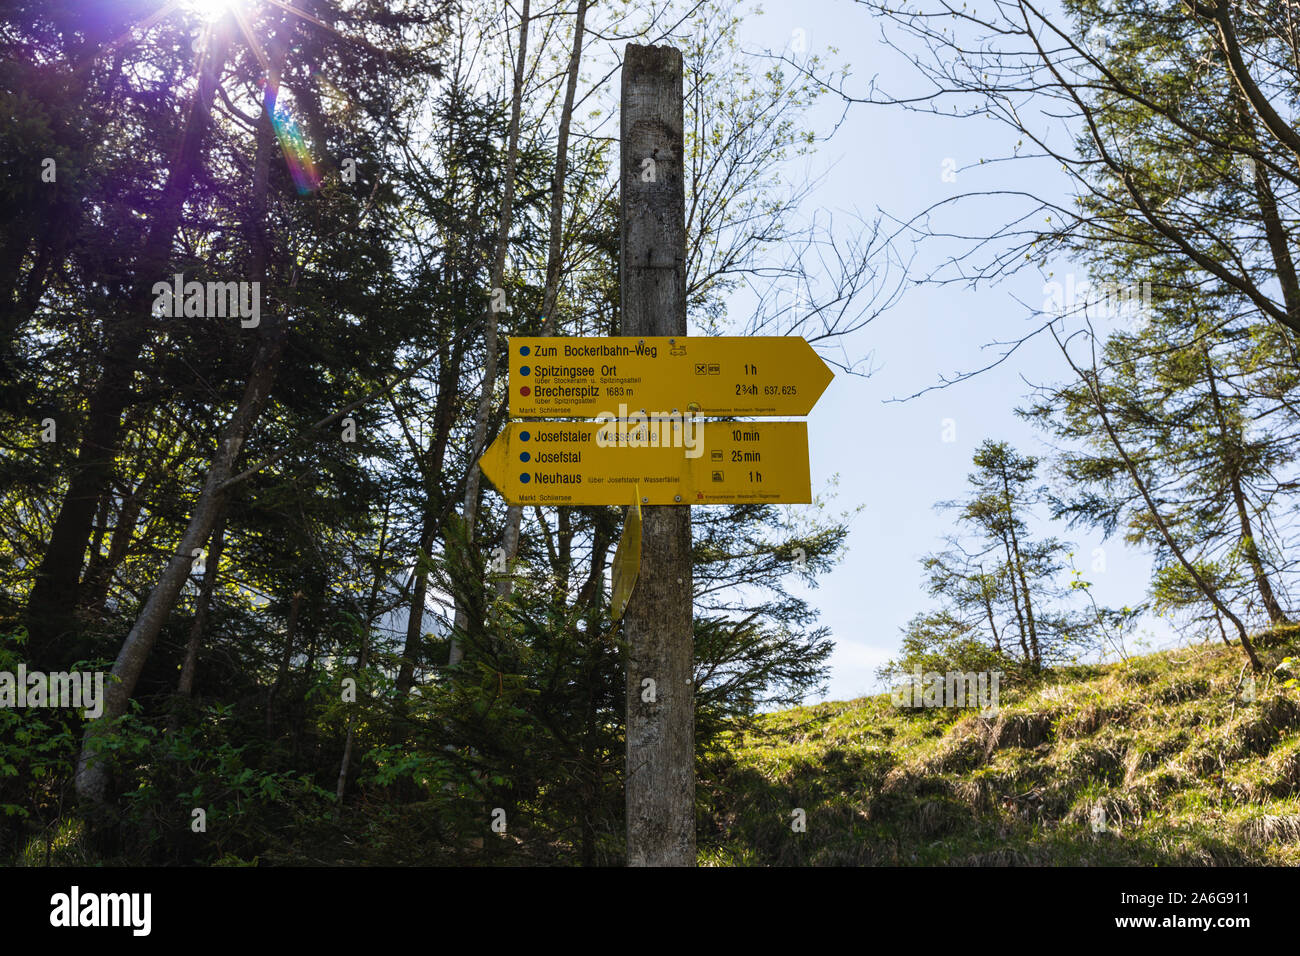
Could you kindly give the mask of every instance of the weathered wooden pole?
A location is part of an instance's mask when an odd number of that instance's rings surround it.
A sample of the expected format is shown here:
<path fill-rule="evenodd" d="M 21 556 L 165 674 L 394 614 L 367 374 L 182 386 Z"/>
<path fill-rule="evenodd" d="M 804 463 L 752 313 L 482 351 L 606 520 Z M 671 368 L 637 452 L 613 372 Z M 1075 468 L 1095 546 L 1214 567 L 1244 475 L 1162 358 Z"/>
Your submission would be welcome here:
<path fill-rule="evenodd" d="M 693 620 L 690 505 L 643 506 L 641 572 L 624 619 L 624 637 L 627 643 L 627 764 L 625 788 L 629 866 L 694 866 L 696 861 L 694 775 Z M 686 332 L 685 213 L 683 158 L 683 80 L 681 52 L 671 47 L 627 45 L 621 87 L 621 217 L 620 244 L 621 330 L 622 335 L 684 336 Z"/>

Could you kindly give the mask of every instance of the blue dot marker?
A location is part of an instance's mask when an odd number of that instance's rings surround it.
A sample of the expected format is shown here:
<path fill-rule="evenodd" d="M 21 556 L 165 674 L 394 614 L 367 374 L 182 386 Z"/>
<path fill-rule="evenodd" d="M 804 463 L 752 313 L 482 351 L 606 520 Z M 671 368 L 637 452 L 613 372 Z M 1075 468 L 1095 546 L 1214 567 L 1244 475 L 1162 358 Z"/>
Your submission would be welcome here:
<path fill-rule="evenodd" d="M 520 346 L 520 355 L 526 356 L 530 354 L 530 348 L 527 346 Z"/>
<path fill-rule="evenodd" d="M 520 480 L 522 484 L 527 484 L 530 480 L 530 475 L 527 473 L 520 473 Z"/>
<path fill-rule="evenodd" d="M 531 368 L 528 366 L 521 366 L 520 371 L 521 375 L 528 376 L 531 372 Z"/>
<path fill-rule="evenodd" d="M 527 463 L 530 459 L 530 454 L 527 452 L 522 452 L 520 455 L 520 461 Z"/>
<path fill-rule="evenodd" d="M 531 437 L 529 431 L 520 431 L 520 440 L 525 442 L 530 440 Z"/>

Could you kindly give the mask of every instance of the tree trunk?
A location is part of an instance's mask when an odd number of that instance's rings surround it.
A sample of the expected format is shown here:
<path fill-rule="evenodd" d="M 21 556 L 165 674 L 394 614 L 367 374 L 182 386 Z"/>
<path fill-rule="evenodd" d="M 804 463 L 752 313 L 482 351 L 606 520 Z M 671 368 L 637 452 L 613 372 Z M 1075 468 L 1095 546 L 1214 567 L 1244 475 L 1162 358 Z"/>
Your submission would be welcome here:
<path fill-rule="evenodd" d="M 217 521 L 209 546 L 207 566 L 187 644 L 186 653 L 177 687 L 177 694 L 183 697 L 191 697 L 197 666 L 198 655 L 202 644 L 209 611 L 219 572 L 219 566 L 225 543 L 225 508 Z"/>
<path fill-rule="evenodd" d="M 84 577 L 80 585 L 80 599 L 83 612 L 92 617 L 102 614 L 111 588 L 113 574 L 125 558 L 130 548 L 137 523 L 145 501 L 161 475 L 157 473 L 146 477 L 123 501 L 114 530 L 109 539 L 109 547 L 107 556 L 101 556 L 97 547 L 93 549 Z"/>
<path fill-rule="evenodd" d="M 353 711 L 348 718 L 344 751 L 341 759 L 336 788 L 336 813 L 341 811 L 349 773 L 351 756 L 354 744 L 356 715 Z M 367 664 L 369 628 L 368 620 L 361 638 L 362 642 L 356 671 L 358 686 L 360 683 L 360 678 Z M 354 708 L 360 703 L 358 701 L 353 703 Z"/>
<path fill-rule="evenodd" d="M 433 512 L 433 502 L 427 500 L 422 531 L 417 550 L 417 564 L 414 570 L 412 592 L 408 610 L 408 617 L 402 658 L 395 684 L 395 690 L 399 700 L 406 697 L 414 683 L 415 662 L 423 637 L 423 619 L 428 590 L 428 569 L 420 565 L 428 558 L 436 535 L 435 516 Z"/>
<path fill-rule="evenodd" d="M 627 647 L 625 792 L 629 866 L 694 866 L 696 862 L 694 745 L 693 602 L 690 504 L 643 507 L 641 574 L 622 623 Z M 682 55 L 673 47 L 626 46 L 621 89 L 620 148 L 621 215 L 620 276 L 622 330 L 625 335 L 686 335 L 686 262 Z"/>
<path fill-rule="evenodd" d="M 11 387 L 15 380 L 9 366 L 13 344 L 43 297 L 48 279 L 57 273 L 80 235 L 87 198 L 69 189 L 66 176 L 32 195 L 18 209 L 9 208 L 0 235 L 0 408 L 17 412 L 23 397 L 14 402 Z M 113 28 L 101 17 L 79 17 L 77 24 L 81 42 L 79 50 L 64 49 L 79 58 L 66 83 L 43 83 L 28 92 L 44 107 L 54 144 L 74 157 L 85 157 L 88 133 L 92 136 L 99 127 L 84 114 L 60 109 L 60 103 L 92 104 L 108 96 L 119 81 L 124 60 L 119 49 L 96 88 L 91 88 L 92 69 L 113 37 Z M 23 263 L 34 245 L 34 260 L 23 281 L 21 277 Z M 68 17 L 76 17 L 79 11 L 69 8 Z M 54 21 L 64 26 L 70 21 Z"/>
<path fill-rule="evenodd" d="M 582 55 L 588 0 L 579 0 L 577 9 L 564 99 L 558 128 L 556 154 L 551 187 L 548 252 L 542 310 L 543 324 L 541 333 L 544 337 L 554 335 L 556 326 L 554 313 L 558 297 L 558 288 L 563 258 L 563 226 L 564 184 L 567 174 L 567 159 L 571 122 Z M 513 504 L 508 507 L 502 545 L 508 572 L 497 581 L 497 593 L 504 596 L 511 593 L 513 586 L 512 568 L 518 552 L 522 507 Z"/>
<path fill-rule="evenodd" d="M 383 558 L 386 547 L 391 508 L 386 508 L 378 546 L 373 584 L 365 607 L 360 616 L 362 622 L 361 645 L 356 672 L 358 685 L 367 665 L 370 633 L 376 613 L 378 595 L 383 581 Z M 349 716 L 344 751 L 341 761 L 336 790 L 336 812 L 341 812 L 343 799 L 346 789 L 355 734 L 355 710 Z"/>
<path fill-rule="evenodd" d="M 1014 528 L 1015 520 L 1012 510 L 1012 504 L 1008 478 L 1004 471 L 1002 475 L 1006 505 L 1008 526 L 1012 551 L 1014 555 L 1014 573 L 1018 576 L 1024 603 L 1025 616 L 1033 658 L 1033 666 L 1036 671 L 1042 668 L 1041 651 L 1036 631 L 1035 621 L 1033 616 L 1031 596 L 1023 566 L 1023 558 L 1019 548 L 1018 541 Z"/>
<path fill-rule="evenodd" d="M 502 287 L 505 262 L 512 222 L 521 109 L 525 76 L 530 16 L 530 0 L 522 0 L 518 56 L 515 64 L 502 202 L 500 208 L 496 241 L 490 279 L 489 302 L 485 318 L 485 368 L 475 419 L 469 466 L 464 497 L 463 518 L 466 546 L 472 543 L 475 529 L 481 476 L 478 460 L 487 446 L 488 424 L 492 409 L 498 362 L 498 328 L 495 307 L 495 290 Z M 455 666 L 463 657 L 463 649 L 453 633 L 448 663 Z M 457 632 L 463 631 L 468 623 L 466 609 L 458 605 L 455 618 Z"/>
<path fill-rule="evenodd" d="M 994 652 L 1001 653 L 1001 638 L 997 626 L 992 601 L 985 586 L 985 581 L 983 567 L 980 566 L 980 576 L 982 595 L 982 600 L 993 639 Z"/>
<path fill-rule="evenodd" d="M 1271 624 L 1275 626 L 1289 623 L 1278 601 L 1262 562 L 1255 540 L 1241 479 L 1239 445 L 1240 436 L 1230 434 L 1222 406 L 1208 346 L 1203 345 L 1203 354 L 1212 403 L 1219 429 L 1223 457 L 1228 469 L 1229 484 L 1238 521 L 1242 553 L 1250 569 Z"/>
<path fill-rule="evenodd" d="M 91 394 L 82 440 L 47 547 L 36 572 L 25 615 L 30 635 L 30 660 L 48 669 L 76 652 L 75 623 L 71 613 L 78 603 L 78 587 L 97 502 L 110 482 L 122 432 L 122 414 L 130 400 L 132 379 L 147 336 L 153 283 L 164 276 L 190 187 L 200 166 L 200 151 L 211 123 L 212 107 L 228 51 L 228 38 L 225 30 L 217 30 L 205 61 L 178 149 L 136 269 L 136 287 L 124 307 L 125 312 L 111 332 L 100 378 Z"/>
<path fill-rule="evenodd" d="M 126 711 L 127 704 L 156 640 L 189 575 L 193 552 L 204 545 L 221 509 L 223 497 L 220 487 L 229 478 L 240 450 L 264 404 L 276 374 L 284 344 L 284 331 L 279 322 L 271 321 L 254 360 L 254 368 L 240 404 L 226 428 L 190 520 L 177 549 L 168 562 L 125 641 L 112 668 L 102 715 L 87 724 L 76 771 L 76 788 L 79 798 L 99 806 L 107 803 L 107 764 L 97 758 L 97 745 Z"/>
<path fill-rule="evenodd" d="M 425 490 L 423 523 L 417 549 L 417 558 L 413 572 L 411 597 L 402 658 L 395 684 L 395 691 L 400 705 L 414 684 L 416 658 L 420 655 L 424 632 L 423 624 L 428 588 L 428 570 L 421 559 L 430 559 L 433 545 L 442 531 L 450 502 L 442 493 L 440 481 L 444 470 L 446 453 L 460 396 L 461 366 L 464 356 L 463 339 L 458 336 L 449 356 L 443 352 L 439 368 L 438 390 L 427 462 L 421 464 Z M 413 442 L 412 450 L 421 462 L 424 458 L 424 450 Z"/>
<path fill-rule="evenodd" d="M 296 591 L 293 595 L 285 633 L 284 644 L 275 679 L 268 690 L 264 717 L 266 737 L 270 740 L 273 730 L 274 701 L 287 678 L 292 656 L 303 591 Z"/>
<path fill-rule="evenodd" d="M 1028 631 L 1021 605 L 1019 586 L 1017 582 L 1013 557 L 1009 540 L 1004 534 L 1002 538 L 1007 564 L 1007 573 L 1011 589 L 1013 601 L 1018 627 L 1019 641 L 1025 662 L 1032 666 L 1033 658 L 1027 639 Z"/>
<path fill-rule="evenodd" d="M 1057 335 L 1054 326 L 1048 326 L 1067 362 L 1089 389 L 1102 424 L 1110 442 L 1120 456 L 1154 523 L 1175 558 L 1214 607 L 1232 622 L 1237 631 L 1244 651 L 1254 671 L 1261 672 L 1263 667 L 1241 620 L 1221 599 L 1216 590 L 1196 569 L 1174 538 L 1153 500 L 1133 461 L 1120 441 L 1109 419 L 1098 381 L 1094 354 L 1091 377 L 1076 365 Z"/>
<path fill-rule="evenodd" d="M 171 556 L 120 650 L 113 667 L 101 716 L 86 725 L 75 776 L 76 793 L 83 802 L 100 809 L 108 803 L 108 763 L 98 755 L 101 743 L 124 713 L 154 644 L 187 579 L 194 551 L 202 547 L 224 508 L 225 483 L 232 476 L 240 451 L 264 406 L 276 376 L 287 336 L 287 310 L 269 310 L 260 330 L 260 339 L 241 401 L 223 431 L 205 481 L 177 551 Z M 273 69 L 258 129 L 250 219 L 250 275 L 264 281 L 269 254 L 265 223 L 272 130 L 269 117 L 274 89 L 278 88 L 278 70 Z M 290 291 L 296 285 L 297 272 L 289 284 Z"/>

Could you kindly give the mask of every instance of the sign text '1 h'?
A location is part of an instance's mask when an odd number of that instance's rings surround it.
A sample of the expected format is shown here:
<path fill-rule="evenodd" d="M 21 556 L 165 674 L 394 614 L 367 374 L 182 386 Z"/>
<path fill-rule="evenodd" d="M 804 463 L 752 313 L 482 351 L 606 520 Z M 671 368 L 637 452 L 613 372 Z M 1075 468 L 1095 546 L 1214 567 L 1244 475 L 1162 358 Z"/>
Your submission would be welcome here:
<path fill-rule="evenodd" d="M 513 422 L 504 429 L 479 461 L 485 475 L 511 505 L 630 505 L 637 496 L 644 505 L 812 502 L 806 422 L 720 422 L 671 418 L 586 422 Z"/>
<path fill-rule="evenodd" d="M 833 373 L 803 338 L 790 336 L 746 337 L 624 336 L 620 337 L 545 338 L 517 337 L 510 338 L 510 413 L 513 417 L 592 418 L 603 412 L 618 413 L 618 405 L 648 413 L 691 413 L 708 416 L 806 416 L 833 377 Z"/>

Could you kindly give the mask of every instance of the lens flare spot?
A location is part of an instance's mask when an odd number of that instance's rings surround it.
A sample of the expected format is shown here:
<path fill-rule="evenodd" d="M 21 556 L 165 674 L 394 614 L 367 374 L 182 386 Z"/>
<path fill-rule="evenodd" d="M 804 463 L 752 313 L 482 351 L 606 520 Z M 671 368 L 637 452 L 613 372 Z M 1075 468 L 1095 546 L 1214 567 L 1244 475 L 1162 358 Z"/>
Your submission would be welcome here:
<path fill-rule="evenodd" d="M 311 156 L 308 145 L 286 103 L 281 100 L 279 89 L 268 84 L 265 88 L 266 94 L 265 101 L 269 117 L 285 158 L 291 176 L 299 193 L 305 194 L 317 190 L 321 181 L 321 176 Z"/>

